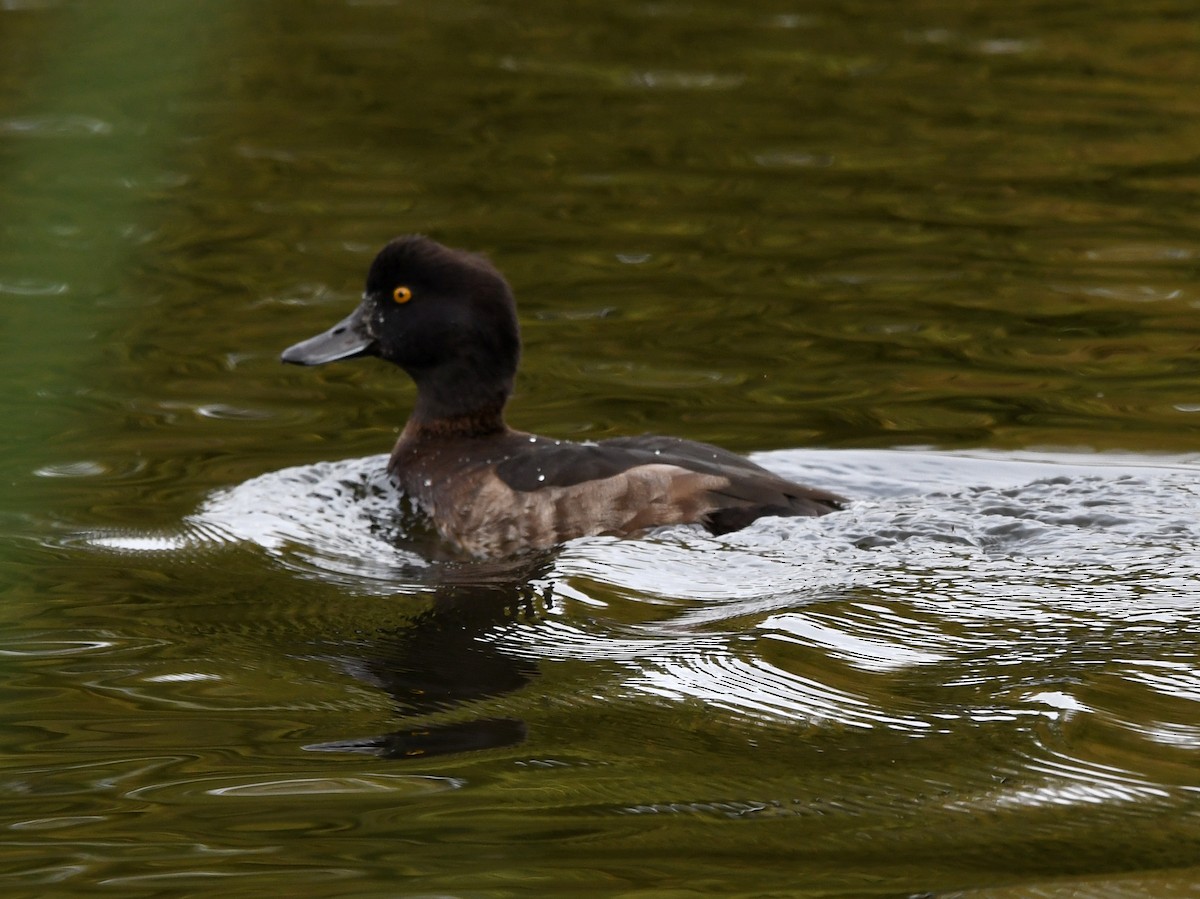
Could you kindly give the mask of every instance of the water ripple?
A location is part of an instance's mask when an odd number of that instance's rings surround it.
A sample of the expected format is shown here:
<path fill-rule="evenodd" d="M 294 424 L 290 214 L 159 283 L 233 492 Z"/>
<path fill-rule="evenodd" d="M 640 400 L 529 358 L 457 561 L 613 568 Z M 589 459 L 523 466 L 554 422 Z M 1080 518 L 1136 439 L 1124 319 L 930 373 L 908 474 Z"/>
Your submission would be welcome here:
<path fill-rule="evenodd" d="M 850 610 L 856 620 L 851 621 L 821 620 L 801 612 L 793 612 L 771 615 L 759 625 L 767 637 L 822 649 L 866 671 L 887 671 L 946 661 L 950 657 L 948 651 L 938 652 L 906 645 L 906 643 L 928 644 L 936 639 L 936 633 L 919 621 L 891 614 L 885 607 L 870 604 Z"/>
<path fill-rule="evenodd" d="M 0 120 L 0 134 L 40 137 L 76 137 L 107 136 L 113 133 L 114 127 L 111 123 L 97 118 L 80 115 L 43 115 Z"/>
<path fill-rule="evenodd" d="M 132 791 L 127 795 L 133 798 L 150 798 L 158 802 L 196 802 L 207 796 L 231 798 L 302 798 L 306 800 L 370 795 L 387 796 L 393 800 L 405 796 L 419 796 L 461 788 L 465 781 L 455 778 L 406 774 L 379 774 L 374 773 L 340 777 L 323 774 L 311 777 L 288 775 L 249 778 L 243 777 L 216 777 L 157 784 Z"/>
<path fill-rule="evenodd" d="M 781 670 L 761 660 L 748 660 L 722 655 L 699 654 L 685 661 L 650 662 L 642 667 L 627 684 L 651 694 L 671 699 L 694 699 L 713 707 L 742 714 L 802 721 L 819 726 L 837 725 L 860 728 L 887 727 L 905 730 L 926 731 L 931 724 L 914 717 L 894 714 L 875 706 L 868 700 L 818 681 Z"/>
<path fill-rule="evenodd" d="M 1200 576 L 1200 538 L 1194 458 L 807 451 L 757 457 L 786 476 L 832 486 L 856 498 L 847 511 L 818 519 L 768 519 L 718 539 L 693 528 L 669 528 L 638 540 L 582 539 L 564 546 L 544 579 L 555 599 L 537 616 L 500 619 L 473 638 L 486 652 L 548 665 L 589 662 L 592 688 L 569 699 L 574 703 L 594 702 L 595 680 L 608 680 L 612 696 L 636 704 L 700 705 L 730 716 L 820 729 L 887 730 L 922 737 L 1006 721 L 1025 731 L 1086 719 L 1185 754 L 1196 735 L 1190 712 L 1200 695 L 1196 642 L 1184 636 L 1198 627 L 1192 587 Z M 218 552 L 224 547 L 249 543 L 296 572 L 369 597 L 421 585 L 434 543 L 386 480 L 383 456 L 275 471 L 215 494 L 174 534 L 91 534 L 90 545 L 115 552 Z M 1115 800 L 1141 790 L 1136 781 L 1105 780 L 1084 761 L 1085 774 L 1024 787 L 1008 797 L 1018 803 L 1086 801 L 1088 788 Z M 468 564 L 452 570 L 457 582 L 495 582 L 493 568 Z M 151 675 L 155 677 L 202 677 L 204 668 L 172 668 Z"/>

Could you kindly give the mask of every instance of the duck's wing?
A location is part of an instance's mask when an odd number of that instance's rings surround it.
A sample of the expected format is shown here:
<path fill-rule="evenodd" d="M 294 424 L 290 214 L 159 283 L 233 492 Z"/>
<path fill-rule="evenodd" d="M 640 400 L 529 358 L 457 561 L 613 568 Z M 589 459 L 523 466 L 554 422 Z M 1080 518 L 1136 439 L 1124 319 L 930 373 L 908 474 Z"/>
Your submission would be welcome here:
<path fill-rule="evenodd" d="M 673 508 L 670 514 L 630 509 L 632 530 L 685 520 L 699 522 L 715 535 L 739 529 L 762 516 L 816 516 L 842 508 L 846 500 L 833 493 L 788 481 L 743 457 L 715 446 L 677 438 L 645 436 L 613 439 L 592 444 L 558 443 L 537 438 L 495 465 L 496 475 L 512 490 L 522 492 L 553 491 L 559 500 L 576 500 L 586 505 L 594 493 L 620 497 L 627 493 L 612 489 L 626 480 L 630 484 L 660 483 L 662 498 L 653 505 L 658 509 Z"/>
<path fill-rule="evenodd" d="M 709 488 L 708 493 L 717 503 L 717 507 L 701 521 L 711 533 L 720 534 L 742 529 L 761 516 L 817 516 L 841 509 L 848 503 L 846 499 L 832 492 L 792 482 L 742 456 L 715 445 L 680 438 L 646 435 L 605 441 L 605 445 L 630 446 L 637 452 L 650 451 L 656 460 L 678 465 L 692 471 L 723 476 L 728 482 L 727 487 Z"/>
<path fill-rule="evenodd" d="M 779 477 L 768 470 L 741 455 L 715 445 L 681 438 L 652 435 L 613 438 L 600 442 L 598 446 L 626 449 L 634 453 L 654 455 L 656 461 L 666 461 L 684 466 L 692 470 L 710 473 L 737 471 L 773 477 Z"/>
<path fill-rule="evenodd" d="M 529 492 L 554 488 L 570 488 L 607 479 L 654 461 L 653 455 L 614 445 L 612 440 L 598 443 L 576 443 L 565 441 L 556 441 L 520 435 L 521 439 L 517 442 L 508 455 L 496 464 L 495 472 L 505 484 L 516 491 Z"/>

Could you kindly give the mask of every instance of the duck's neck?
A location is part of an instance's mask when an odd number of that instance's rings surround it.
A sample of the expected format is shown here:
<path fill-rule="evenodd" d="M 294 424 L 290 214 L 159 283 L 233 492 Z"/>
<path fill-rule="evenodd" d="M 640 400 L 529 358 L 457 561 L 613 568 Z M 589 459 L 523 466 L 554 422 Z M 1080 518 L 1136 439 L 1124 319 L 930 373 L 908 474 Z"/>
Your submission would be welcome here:
<path fill-rule="evenodd" d="M 458 414 L 445 414 L 433 417 L 421 414 L 419 404 L 408 420 L 399 438 L 398 447 L 403 446 L 479 438 L 507 432 L 508 428 L 504 420 L 502 405 L 490 408 L 482 408 Z"/>
<path fill-rule="evenodd" d="M 481 360 L 468 356 L 454 364 L 423 371 L 408 370 L 418 389 L 416 401 L 404 433 L 428 433 L 446 437 L 467 437 L 484 435 L 505 430 L 503 411 L 512 390 L 515 365 L 501 365 L 491 360 Z"/>
<path fill-rule="evenodd" d="M 470 372 L 458 377 L 447 377 L 443 371 L 440 377 L 428 378 L 415 377 L 419 391 L 413 410 L 400 438 L 400 445 L 438 441 L 471 439 L 507 432 L 503 412 L 513 384 L 510 378 L 483 380 Z"/>
<path fill-rule="evenodd" d="M 459 414 L 449 414 L 433 417 L 423 413 L 419 401 L 393 449 L 387 468 L 399 486 L 420 501 L 426 496 L 432 479 L 442 480 L 441 472 L 456 459 L 470 458 L 467 447 L 485 445 L 491 440 L 502 439 L 510 432 L 503 418 L 503 404 L 482 408 Z"/>

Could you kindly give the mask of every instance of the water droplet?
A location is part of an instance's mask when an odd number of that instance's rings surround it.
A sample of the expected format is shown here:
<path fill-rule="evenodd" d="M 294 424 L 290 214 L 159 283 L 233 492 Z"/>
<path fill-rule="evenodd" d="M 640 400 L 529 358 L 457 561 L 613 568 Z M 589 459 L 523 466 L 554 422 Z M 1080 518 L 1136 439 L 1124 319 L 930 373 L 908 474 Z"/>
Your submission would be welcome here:
<path fill-rule="evenodd" d="M 432 480 L 428 478 L 426 478 L 422 484 L 426 487 L 431 487 L 432 485 Z"/>
<path fill-rule="evenodd" d="M 538 442 L 537 441 L 537 437 L 536 436 L 532 436 L 529 438 L 529 442 L 534 443 Z"/>
<path fill-rule="evenodd" d="M 538 482 L 544 482 L 545 480 L 545 475 L 543 474 L 539 474 L 537 478 Z"/>

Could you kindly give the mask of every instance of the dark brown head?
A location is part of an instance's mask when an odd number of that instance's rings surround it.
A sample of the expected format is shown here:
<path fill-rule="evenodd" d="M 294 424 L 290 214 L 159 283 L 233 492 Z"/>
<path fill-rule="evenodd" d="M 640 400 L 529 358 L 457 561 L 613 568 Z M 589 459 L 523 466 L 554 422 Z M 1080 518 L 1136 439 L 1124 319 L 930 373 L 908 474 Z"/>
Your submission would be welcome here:
<path fill-rule="evenodd" d="M 418 401 L 412 417 L 419 423 L 472 416 L 498 416 L 511 392 L 520 352 L 520 342 L 513 295 L 501 274 L 482 256 L 449 248 L 420 235 L 394 238 L 378 253 L 369 270 L 362 302 L 354 312 L 326 332 L 288 348 L 281 356 L 284 362 L 311 366 L 361 356 L 377 356 L 405 369 L 418 386 Z"/>

